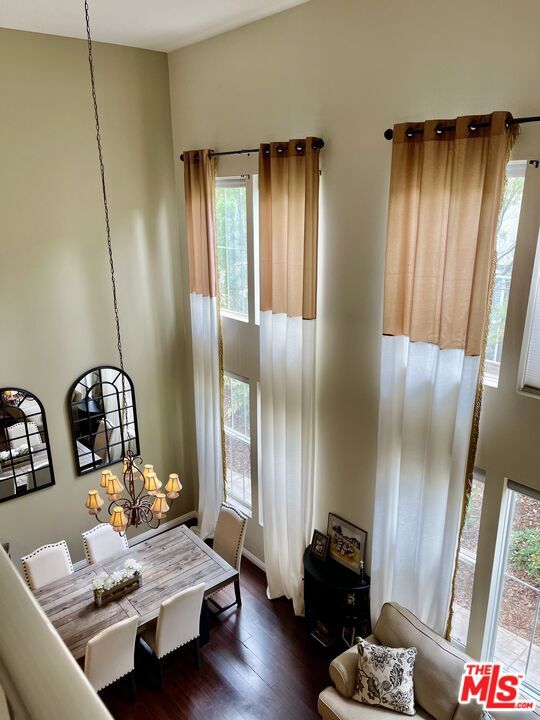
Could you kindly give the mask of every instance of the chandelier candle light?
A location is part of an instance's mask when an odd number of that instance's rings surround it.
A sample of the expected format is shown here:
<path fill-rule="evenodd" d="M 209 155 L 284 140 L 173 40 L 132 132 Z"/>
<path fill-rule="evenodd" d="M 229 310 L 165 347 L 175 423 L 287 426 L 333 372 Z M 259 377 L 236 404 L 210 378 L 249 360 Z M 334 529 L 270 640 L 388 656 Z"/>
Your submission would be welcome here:
<path fill-rule="evenodd" d="M 108 509 L 109 519 L 108 521 L 114 530 L 123 534 L 129 525 L 136 526 L 145 523 L 154 528 L 159 526 L 161 520 L 165 518 L 172 502 L 179 496 L 182 486 L 178 475 L 174 473 L 170 474 L 163 492 L 160 492 L 162 485 L 156 474 L 152 465 L 145 465 L 141 471 L 142 460 L 128 451 L 123 466 L 123 484 L 111 470 L 102 470 L 100 485 L 105 491 L 110 502 Z M 92 489 L 88 493 L 85 504 L 90 514 L 95 516 L 99 522 L 107 522 L 100 519 L 99 515 L 104 505 L 104 501 L 97 490 Z M 122 494 L 125 489 L 127 497 Z"/>
<path fill-rule="evenodd" d="M 124 533 L 129 525 L 136 527 L 144 523 L 156 529 L 170 508 L 167 498 L 171 503 L 178 497 L 182 487 L 178 475 L 174 473 L 170 475 L 163 492 L 160 492 L 162 485 L 155 472 L 153 465 L 146 464 L 141 471 L 142 458 L 134 456 L 124 437 L 126 400 L 124 367 L 112 245 L 104 166 L 93 62 L 88 0 L 84 0 L 91 90 L 93 103 L 99 164 L 100 169 L 106 233 L 111 279 L 113 304 L 119 360 L 122 380 L 122 412 L 119 413 L 124 457 L 122 473 L 124 485 L 111 470 L 103 470 L 99 486 L 104 489 L 109 501 L 108 511 L 109 521 L 98 518 L 105 503 L 97 490 L 89 490 L 85 504 L 87 509 L 100 523 L 108 522 L 117 533 Z"/>

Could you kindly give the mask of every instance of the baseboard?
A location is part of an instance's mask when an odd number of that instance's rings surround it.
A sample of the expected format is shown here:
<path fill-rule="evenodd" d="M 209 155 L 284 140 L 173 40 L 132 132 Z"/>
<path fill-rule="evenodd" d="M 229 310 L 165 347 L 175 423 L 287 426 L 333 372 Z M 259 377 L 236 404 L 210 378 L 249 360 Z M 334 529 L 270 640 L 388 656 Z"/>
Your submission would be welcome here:
<path fill-rule="evenodd" d="M 242 552 L 242 555 L 260 569 L 265 572 L 265 563 L 262 561 L 249 551 L 244 548 Z"/>
<path fill-rule="evenodd" d="M 171 520 L 161 524 L 157 529 L 150 529 L 136 536 L 130 540 L 130 548 L 136 545 L 186 522 L 191 519 L 197 518 L 197 511 L 191 511 Z M 247 559 L 264 572 L 265 572 L 265 565 L 263 561 L 258 558 L 251 552 L 244 548 L 242 554 Z M 74 570 L 76 571 L 86 566 L 88 562 L 84 559 L 73 564 Z"/>
<path fill-rule="evenodd" d="M 153 537 L 167 531 L 184 523 L 193 518 L 197 517 L 196 511 L 191 511 L 182 515 L 160 524 L 158 528 L 148 530 L 137 535 L 130 540 L 130 547 L 134 547 L 140 543 L 144 542 Z M 84 559 L 72 564 L 75 571 L 79 570 L 87 565 L 87 561 Z"/>

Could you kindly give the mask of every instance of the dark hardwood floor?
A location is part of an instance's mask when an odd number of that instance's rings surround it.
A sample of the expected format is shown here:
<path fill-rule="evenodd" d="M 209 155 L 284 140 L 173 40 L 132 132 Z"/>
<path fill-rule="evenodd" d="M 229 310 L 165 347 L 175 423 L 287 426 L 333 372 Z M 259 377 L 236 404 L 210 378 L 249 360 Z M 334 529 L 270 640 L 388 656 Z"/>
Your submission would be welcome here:
<path fill-rule="evenodd" d="M 234 608 L 211 620 L 210 642 L 201 649 L 202 666 L 198 671 L 189 650 L 174 653 L 165 664 L 163 690 L 158 688 L 150 665 L 141 662 L 137 672 L 137 699 L 132 703 L 129 698 L 129 688 L 122 683 L 103 692 L 103 699 L 116 720 L 314 720 L 319 717 L 316 708 L 318 693 L 329 684 L 328 657 L 305 633 L 303 620 L 294 616 L 291 603 L 284 599 L 269 601 L 266 596 L 266 580 L 263 572 L 244 559 L 242 563 L 241 580 L 243 606 L 239 609 Z M 234 596 L 229 588 L 215 596 L 222 605 Z"/>

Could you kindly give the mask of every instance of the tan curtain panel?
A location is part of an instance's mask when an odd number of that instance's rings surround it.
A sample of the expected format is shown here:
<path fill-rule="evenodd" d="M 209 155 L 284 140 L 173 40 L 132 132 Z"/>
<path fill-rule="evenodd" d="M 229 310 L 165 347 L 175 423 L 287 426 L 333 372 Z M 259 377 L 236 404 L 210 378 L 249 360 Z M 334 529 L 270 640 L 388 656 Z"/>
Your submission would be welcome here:
<path fill-rule="evenodd" d="M 319 149 L 313 149 L 315 137 L 261 145 L 259 157 L 260 259 L 260 276 L 261 310 L 309 319 L 316 318 L 318 201 L 319 187 Z"/>
<path fill-rule="evenodd" d="M 461 348 L 468 355 L 480 355 L 487 308 L 491 266 L 495 251 L 496 227 L 505 177 L 505 168 L 517 127 L 506 128 L 507 112 L 496 112 L 487 116 L 461 117 L 456 120 L 434 120 L 412 127 L 423 127 L 423 133 L 410 138 L 405 135 L 410 123 L 398 124 L 394 129 L 386 256 L 383 333 L 387 335 L 404 335 L 415 341 L 437 344 L 441 348 Z M 469 123 L 490 120 L 490 127 L 469 130 Z M 455 126 L 455 131 L 435 132 L 438 124 Z"/>
<path fill-rule="evenodd" d="M 214 211 L 215 173 L 215 159 L 209 155 L 209 150 L 184 151 L 184 170 L 186 217 L 188 241 L 190 280 L 190 292 L 200 294 L 204 296 L 215 297 L 217 293 L 216 276 L 215 224 Z"/>

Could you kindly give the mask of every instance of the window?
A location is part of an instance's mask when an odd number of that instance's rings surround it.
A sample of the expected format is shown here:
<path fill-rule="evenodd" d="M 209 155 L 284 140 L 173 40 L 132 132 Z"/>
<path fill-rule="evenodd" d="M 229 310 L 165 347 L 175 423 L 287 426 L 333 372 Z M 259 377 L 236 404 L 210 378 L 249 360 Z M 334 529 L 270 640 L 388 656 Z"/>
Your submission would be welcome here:
<path fill-rule="evenodd" d="M 503 554 L 498 588 L 494 627 L 491 636 L 489 655 L 494 661 L 502 663 L 505 668 L 524 674 L 524 688 L 533 694 L 540 695 L 540 494 L 509 482 L 504 523 Z"/>
<path fill-rule="evenodd" d="M 532 283 L 527 323 L 528 329 L 525 334 L 524 353 L 524 373 L 522 386 L 524 390 L 531 390 L 537 394 L 540 390 L 540 259 L 539 244 L 537 250 L 537 257 L 534 276 Z"/>
<path fill-rule="evenodd" d="M 248 383 L 225 372 L 224 379 L 224 421 L 226 448 L 226 482 L 228 498 L 250 510 L 252 505 L 251 482 L 251 453 L 250 408 L 250 388 Z"/>
<path fill-rule="evenodd" d="M 485 383 L 497 387 L 499 376 L 505 327 L 518 228 L 523 193 L 526 163 L 522 161 L 508 162 L 507 169 L 507 180 L 503 200 L 499 217 L 496 242 L 497 250 L 497 263 L 490 316 L 486 356 Z"/>
<path fill-rule="evenodd" d="M 248 320 L 249 314 L 248 281 L 248 243 L 247 220 L 247 178 L 218 178 L 216 182 L 216 226 L 218 257 L 218 276 L 221 312 Z"/>
<path fill-rule="evenodd" d="M 224 421 L 227 500 L 252 519 L 248 534 L 248 548 L 258 559 L 263 557 L 261 494 L 258 481 L 259 373 L 259 268 L 258 245 L 258 154 L 221 158 L 219 165 L 222 176 L 216 178 L 216 239 L 218 250 L 218 289 L 220 299 L 224 370 Z"/>
<path fill-rule="evenodd" d="M 481 514 L 484 490 L 484 477 L 476 470 L 472 485 L 470 498 L 465 519 L 458 558 L 452 614 L 451 641 L 462 648 L 466 647 L 467 638 L 472 600 L 472 596 Z"/>

